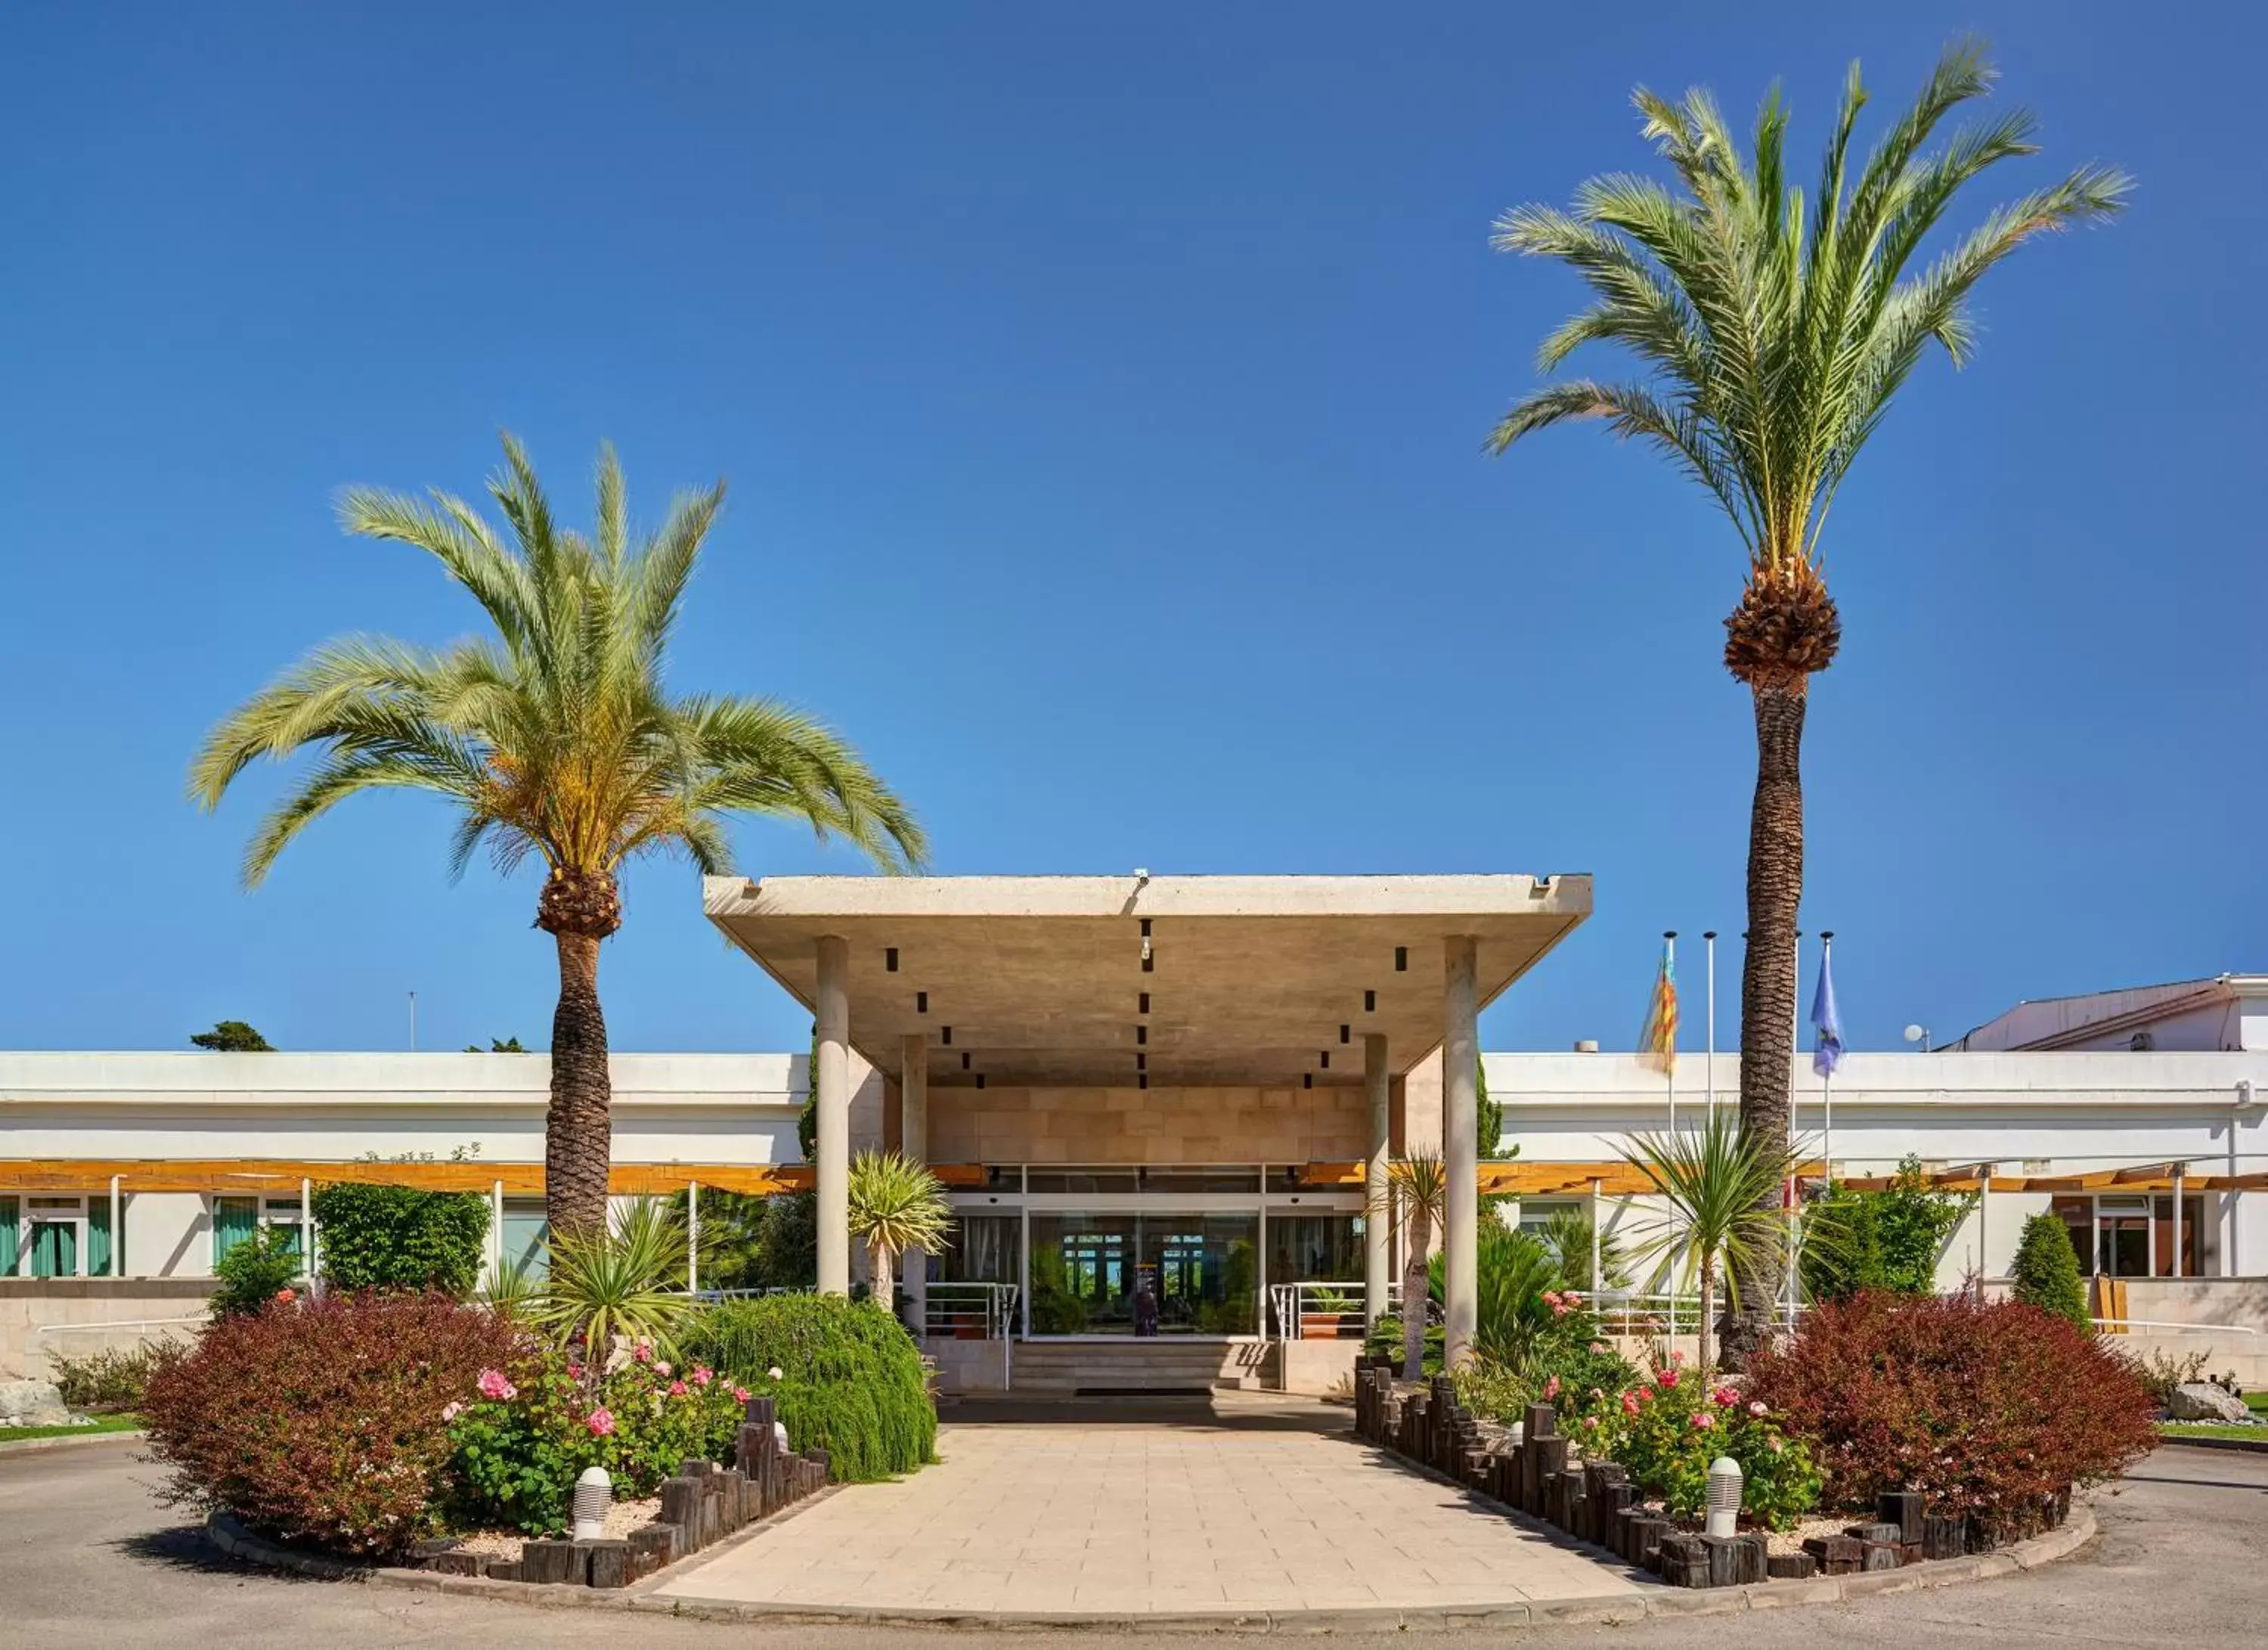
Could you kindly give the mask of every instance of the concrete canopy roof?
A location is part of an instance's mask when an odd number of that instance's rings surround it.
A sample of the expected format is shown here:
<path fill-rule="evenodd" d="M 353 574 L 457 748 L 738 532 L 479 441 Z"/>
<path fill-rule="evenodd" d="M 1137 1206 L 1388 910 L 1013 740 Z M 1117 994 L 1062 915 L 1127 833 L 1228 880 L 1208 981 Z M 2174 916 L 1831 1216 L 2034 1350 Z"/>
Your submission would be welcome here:
<path fill-rule="evenodd" d="M 1133 876 L 937 878 L 845 877 L 708 878 L 703 889 L 710 919 L 806 1007 L 816 998 L 816 941 L 835 935 L 848 942 L 850 1041 L 877 1068 L 895 1074 L 905 1035 L 927 1037 L 932 1087 L 987 1082 L 1007 1086 L 1136 1087 L 1138 1053 L 1153 1086 L 1296 1086 L 1306 1074 L 1320 1084 L 1362 1081 L 1364 1035 L 1385 1033 L 1392 1071 L 1404 1073 L 1443 1040 L 1445 939 L 1469 934 L 1476 939 L 1479 1000 L 1485 1006 L 1590 913 L 1588 876 Z M 1142 969 L 1144 922 L 1149 924 L 1153 967 Z"/>

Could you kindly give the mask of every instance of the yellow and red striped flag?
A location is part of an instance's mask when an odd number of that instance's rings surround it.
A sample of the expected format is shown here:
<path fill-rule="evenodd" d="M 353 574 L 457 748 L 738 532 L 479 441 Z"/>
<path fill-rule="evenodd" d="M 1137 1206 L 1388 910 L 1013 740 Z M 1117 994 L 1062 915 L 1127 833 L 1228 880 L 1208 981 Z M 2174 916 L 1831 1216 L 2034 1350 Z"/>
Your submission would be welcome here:
<path fill-rule="evenodd" d="M 1661 960 L 1646 1020 L 1640 1035 L 1638 1052 L 1641 1062 L 1654 1069 L 1674 1075 L 1676 1060 L 1676 1038 L 1679 1014 L 1674 959 L 1674 942 L 1665 938 Z"/>

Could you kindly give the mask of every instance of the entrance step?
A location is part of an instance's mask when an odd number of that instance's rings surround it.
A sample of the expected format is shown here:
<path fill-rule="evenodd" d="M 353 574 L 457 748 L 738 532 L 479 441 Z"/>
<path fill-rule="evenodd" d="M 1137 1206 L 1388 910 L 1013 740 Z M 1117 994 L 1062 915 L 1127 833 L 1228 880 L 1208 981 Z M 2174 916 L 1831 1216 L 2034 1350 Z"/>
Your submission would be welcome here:
<path fill-rule="evenodd" d="M 1130 1337 L 1080 1340 L 1037 1340 L 1018 1343 L 1012 1354 L 1012 1391 L 1096 1396 L 1185 1393 L 1202 1394 L 1219 1389 L 1262 1389 L 1265 1344 L 1256 1340 L 1209 1340 Z"/>

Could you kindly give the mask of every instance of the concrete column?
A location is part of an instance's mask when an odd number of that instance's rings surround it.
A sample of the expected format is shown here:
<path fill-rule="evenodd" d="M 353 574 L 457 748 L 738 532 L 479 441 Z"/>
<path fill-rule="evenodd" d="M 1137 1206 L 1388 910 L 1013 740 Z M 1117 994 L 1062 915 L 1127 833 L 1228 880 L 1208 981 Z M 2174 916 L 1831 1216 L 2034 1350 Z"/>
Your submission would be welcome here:
<path fill-rule="evenodd" d="M 910 1161 L 927 1163 L 927 1046 L 924 1034 L 902 1035 L 900 1085 L 902 1152 Z M 917 1336 L 924 1332 L 926 1322 L 926 1255 L 921 1250 L 908 1250 L 900 1262 L 912 1326 Z"/>
<path fill-rule="evenodd" d="M 1365 1079 L 1368 1103 L 1368 1131 L 1365 1175 L 1366 1213 L 1364 1229 L 1366 1328 L 1374 1325 L 1386 1310 L 1392 1265 L 1389 1241 L 1392 1227 L 1388 1202 L 1391 1110 L 1387 1037 L 1380 1034 L 1365 1034 Z"/>
<path fill-rule="evenodd" d="M 842 937 L 826 936 L 817 940 L 816 1068 L 811 1076 L 816 1101 L 816 1168 L 817 1287 L 822 1293 L 848 1295 L 850 1285 L 848 1212 L 849 1141 L 848 943 Z"/>
<path fill-rule="evenodd" d="M 1445 1292 L 1445 1367 L 1454 1369 L 1469 1361 L 1476 1323 L 1477 1198 L 1476 1109 L 1477 1038 L 1476 942 L 1473 936 L 1452 936 L 1445 940 L 1445 1011 L 1443 1046 L 1443 1162 L 1446 1182 L 1444 1221 Z"/>

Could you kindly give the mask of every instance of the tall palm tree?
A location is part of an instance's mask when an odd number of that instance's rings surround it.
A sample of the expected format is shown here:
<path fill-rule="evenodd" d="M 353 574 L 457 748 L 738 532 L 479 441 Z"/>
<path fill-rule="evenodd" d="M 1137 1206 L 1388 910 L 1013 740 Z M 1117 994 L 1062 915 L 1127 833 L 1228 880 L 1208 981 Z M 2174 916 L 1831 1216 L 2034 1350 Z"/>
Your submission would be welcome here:
<path fill-rule="evenodd" d="M 208 811 L 251 762 L 317 749 L 316 770 L 261 822 L 242 862 L 246 886 L 259 885 L 288 843 L 348 795 L 401 787 L 441 793 L 458 805 L 452 878 L 486 841 L 497 870 L 509 873 L 533 852 L 547 867 L 534 924 L 555 938 L 561 984 L 553 1027 L 546 1153 L 548 1214 L 555 1232 L 603 1225 L 610 1156 L 608 1044 L 597 987 L 599 947 L 623 917 L 617 874 L 626 859 L 659 851 L 681 854 L 703 873 L 725 872 L 731 858 L 722 816 L 737 811 L 792 819 L 852 843 L 888 869 L 918 864 L 925 843 L 912 814 L 835 732 L 778 700 L 669 696 L 663 680 L 666 646 L 700 551 L 723 500 L 724 484 L 678 499 L 658 531 L 633 541 L 621 469 L 610 448 L 600 453 L 593 534 L 561 527 L 519 442 L 504 437 L 504 468 L 490 483 L 504 531 L 461 498 L 436 490 L 428 500 L 357 487 L 342 494 L 339 512 L 348 532 L 424 549 L 479 604 L 496 634 L 434 650 L 385 637 L 350 637 L 320 646 L 215 726 L 192 763 L 189 792 Z"/>
<path fill-rule="evenodd" d="M 899 1153 L 862 1152 L 850 1167 L 848 1202 L 850 1232 L 865 1241 L 868 1248 L 872 1297 L 887 1313 L 895 1309 L 894 1263 L 896 1256 L 911 1249 L 931 1254 L 943 1249 L 949 1240 L 954 1216 L 941 1183 L 927 1167 Z"/>
<path fill-rule="evenodd" d="M 1776 1206 L 1795 1168 L 1792 1152 L 1774 1147 L 1758 1133 L 1738 1126 L 1724 1111 L 1712 1115 L 1702 1130 L 1636 1136 L 1625 1158 L 1644 1175 L 1670 1216 L 1668 1228 L 1639 1247 L 1645 1255 L 1668 1262 L 1673 1292 L 1678 1271 L 1690 1262 L 1697 1272 L 1702 1299 L 1698 1359 L 1705 1370 L 1712 1363 L 1710 1337 L 1719 1276 L 1724 1272 L 1730 1311 L 1739 1309 L 1746 1277 L 1758 1276 L 1768 1262 L 1774 1275 L 1788 1242 L 1786 1216 Z M 1770 1300 L 1756 1304 L 1768 1314 Z"/>
<path fill-rule="evenodd" d="M 1976 347 L 1966 300 L 1982 276 L 2032 236 L 2113 217 L 2131 186 L 2124 174 L 2091 165 L 1996 210 L 1926 265 L 1919 253 L 1962 188 L 1999 162 L 2035 153 L 2033 117 L 2016 109 L 1957 131 L 1936 151 L 1924 150 L 1950 113 L 1988 92 L 1997 76 L 1978 45 L 1962 41 L 1943 54 L 1911 107 L 1891 125 L 1851 180 L 1851 140 L 1867 95 L 1853 63 L 1812 197 L 1788 180 L 1786 111 L 1776 92 L 1764 101 L 1745 155 L 1705 90 L 1675 103 L 1639 88 L 1641 129 L 1669 162 L 1678 186 L 1630 173 L 1597 177 L 1582 185 L 1572 211 L 1530 204 L 1507 212 L 1495 225 L 1498 249 L 1560 260 L 1580 273 L 1596 301 L 1553 332 L 1538 354 L 1547 374 L 1587 343 L 1620 344 L 1642 368 L 1635 382 L 1556 382 L 1516 403 L 1492 431 L 1492 452 L 1564 420 L 1602 419 L 1617 436 L 1646 439 L 1716 497 L 1748 553 L 1746 586 L 1727 624 L 1726 667 L 1753 693 L 1758 755 L 1747 877 L 1749 941 L 1743 960 L 1741 1119 L 1771 1147 L 1786 1143 L 1796 989 L 1794 936 L 1804 867 L 1800 756 L 1809 677 L 1830 665 L 1840 642 L 1840 617 L 1824 581 L 1822 532 L 1830 504 L 1896 393 L 1933 342 L 1959 367 Z M 1727 1351 L 1744 1357 L 1762 1335 L 1763 1319 L 1747 1314 Z M 1742 1286 L 1754 1301 L 1775 1297 L 1771 1256 Z"/>
<path fill-rule="evenodd" d="M 1434 1228 L 1443 1221 L 1447 1179 L 1440 1156 L 1420 1149 L 1389 1163 L 1385 1196 L 1369 1208 L 1366 1218 L 1391 1222 L 1399 1226 L 1408 1247 L 1400 1295 L 1406 1380 L 1422 1380 L 1428 1284 L 1428 1258 Z"/>

